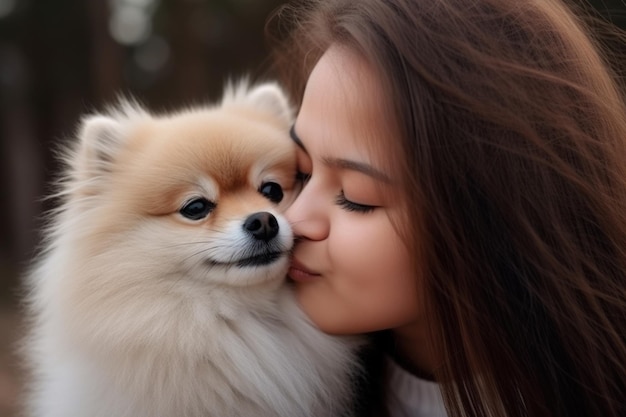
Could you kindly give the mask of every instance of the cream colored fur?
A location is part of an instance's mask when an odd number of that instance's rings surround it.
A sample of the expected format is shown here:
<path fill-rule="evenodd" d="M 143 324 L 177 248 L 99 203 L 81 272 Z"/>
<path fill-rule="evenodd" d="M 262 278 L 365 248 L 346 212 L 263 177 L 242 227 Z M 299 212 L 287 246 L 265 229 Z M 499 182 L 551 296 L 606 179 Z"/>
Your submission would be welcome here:
<path fill-rule="evenodd" d="M 34 372 L 28 398 L 28 415 L 39 417 L 314 417 L 348 415 L 355 364 L 356 339 L 327 336 L 316 329 L 298 308 L 284 279 L 293 236 L 281 212 L 297 192 L 294 149 L 287 132 L 292 118 L 286 98 L 275 84 L 264 84 L 251 88 L 244 83 L 228 88 L 221 103 L 213 106 L 193 107 L 172 114 L 152 115 L 133 102 L 124 101 L 105 114 L 86 117 L 66 159 L 67 169 L 59 194 L 64 203 L 52 217 L 45 248 L 29 279 L 29 306 L 33 327 L 27 343 L 28 360 Z M 272 213 L 279 227 L 278 235 L 266 243 L 253 239 L 242 225 L 250 213 Z M 187 202 L 202 197 L 216 205 L 204 219 L 190 220 L 179 212 Z M 284 199 L 276 205 L 258 191 L 270 181 L 282 185 Z M 236 260 L 267 252 L 279 253 L 273 262 L 238 267 Z"/>

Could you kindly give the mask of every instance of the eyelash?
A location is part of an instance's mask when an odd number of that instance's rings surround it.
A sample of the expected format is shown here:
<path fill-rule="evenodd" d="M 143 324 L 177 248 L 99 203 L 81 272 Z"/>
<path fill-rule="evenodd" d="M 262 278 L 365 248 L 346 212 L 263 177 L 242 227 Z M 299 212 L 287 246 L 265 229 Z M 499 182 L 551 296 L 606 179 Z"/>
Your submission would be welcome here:
<path fill-rule="evenodd" d="M 371 206 L 355 203 L 347 199 L 344 194 L 343 189 L 340 194 L 336 197 L 335 202 L 337 205 L 350 212 L 368 213 L 374 210 L 376 206 Z M 300 182 L 305 185 L 311 177 L 311 174 L 298 171 L 296 174 L 296 180 Z"/>
<path fill-rule="evenodd" d="M 345 195 L 343 191 L 341 191 L 340 195 L 338 195 L 335 201 L 337 205 L 348 211 L 353 212 L 364 213 L 368 213 L 374 210 L 375 206 L 364 205 L 356 203 L 346 199 Z"/>

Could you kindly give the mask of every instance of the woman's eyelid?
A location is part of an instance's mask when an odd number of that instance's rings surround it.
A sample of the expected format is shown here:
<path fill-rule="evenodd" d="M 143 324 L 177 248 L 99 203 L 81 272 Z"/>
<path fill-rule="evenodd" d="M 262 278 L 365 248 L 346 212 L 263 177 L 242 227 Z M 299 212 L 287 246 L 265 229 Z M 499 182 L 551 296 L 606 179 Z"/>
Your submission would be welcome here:
<path fill-rule="evenodd" d="M 349 211 L 364 213 L 370 212 L 374 210 L 377 206 L 358 203 L 352 201 L 346 198 L 345 194 L 342 189 L 340 193 L 336 199 L 336 204 Z"/>

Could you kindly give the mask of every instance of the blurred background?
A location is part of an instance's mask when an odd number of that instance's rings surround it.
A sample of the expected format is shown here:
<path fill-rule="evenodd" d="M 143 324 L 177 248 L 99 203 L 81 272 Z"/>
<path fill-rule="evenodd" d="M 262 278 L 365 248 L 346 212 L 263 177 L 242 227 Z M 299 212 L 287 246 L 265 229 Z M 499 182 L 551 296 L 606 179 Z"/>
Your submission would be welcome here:
<path fill-rule="evenodd" d="M 225 79 L 249 74 L 254 78 L 269 75 L 268 46 L 263 35 L 267 16 L 283 2 L 278 0 L 0 0 L 0 417 L 14 417 L 20 390 L 20 374 L 12 347 L 22 331 L 18 306 L 20 278 L 38 243 L 41 213 L 52 208 L 40 198 L 50 192 L 49 181 L 58 171 L 51 153 L 58 142 L 72 135 L 81 114 L 100 109 L 121 93 L 134 95 L 150 109 L 163 110 L 186 104 L 211 101 L 219 98 Z M 600 15 L 626 29 L 626 6 L 623 0 L 591 0 L 590 4 Z M 625 46 L 611 39 L 610 47 L 623 53 Z"/>
<path fill-rule="evenodd" d="M 156 110 L 170 109 L 181 105 L 211 101 L 219 97 L 226 78 L 247 75 L 265 77 L 268 67 L 268 48 L 263 34 L 267 16 L 281 4 L 280 0 L 0 0 L 0 417 L 14 416 L 20 389 L 19 371 L 13 351 L 14 342 L 19 336 L 21 329 L 17 305 L 20 278 L 38 243 L 42 212 L 52 208 L 40 198 L 50 192 L 49 180 L 56 175 L 58 167 L 51 154 L 58 142 L 74 134 L 80 115 L 100 109 L 121 93 L 134 95 L 149 108 Z"/>

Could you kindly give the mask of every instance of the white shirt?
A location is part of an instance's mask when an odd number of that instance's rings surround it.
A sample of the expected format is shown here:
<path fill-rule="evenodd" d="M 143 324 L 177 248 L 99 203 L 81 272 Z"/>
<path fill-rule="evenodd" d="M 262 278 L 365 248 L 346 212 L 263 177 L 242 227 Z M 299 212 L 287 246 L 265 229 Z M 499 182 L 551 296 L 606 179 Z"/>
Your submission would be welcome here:
<path fill-rule="evenodd" d="M 447 415 L 439 387 L 437 383 L 419 378 L 413 375 L 402 368 L 394 361 L 388 358 L 386 362 L 389 381 L 387 398 L 389 411 L 391 417 L 447 417 Z"/>

